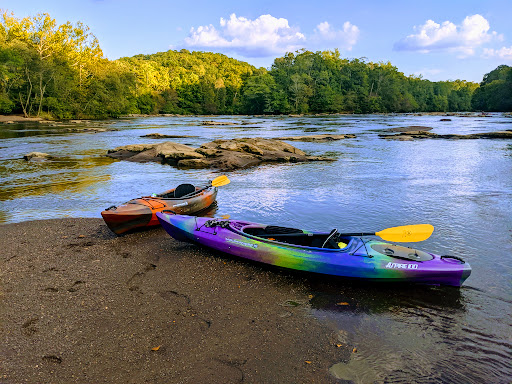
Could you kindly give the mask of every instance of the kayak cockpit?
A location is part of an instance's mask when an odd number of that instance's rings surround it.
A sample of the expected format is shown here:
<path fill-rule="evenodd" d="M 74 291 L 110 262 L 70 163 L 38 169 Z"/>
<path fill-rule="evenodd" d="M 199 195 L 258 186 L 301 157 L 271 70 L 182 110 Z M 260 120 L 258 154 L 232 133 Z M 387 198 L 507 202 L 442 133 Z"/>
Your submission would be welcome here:
<path fill-rule="evenodd" d="M 318 233 L 304 232 L 303 230 L 292 228 L 276 226 L 247 226 L 242 229 L 242 233 L 264 239 L 298 246 L 319 248 L 336 249 L 343 249 L 347 247 L 352 238 L 340 236 L 335 229 L 328 233 Z"/>
<path fill-rule="evenodd" d="M 152 195 L 152 197 L 167 199 L 178 199 L 182 198 L 186 196 L 191 198 L 197 190 L 198 191 L 201 189 L 191 184 L 181 184 L 175 188 L 169 190 L 158 194 Z"/>

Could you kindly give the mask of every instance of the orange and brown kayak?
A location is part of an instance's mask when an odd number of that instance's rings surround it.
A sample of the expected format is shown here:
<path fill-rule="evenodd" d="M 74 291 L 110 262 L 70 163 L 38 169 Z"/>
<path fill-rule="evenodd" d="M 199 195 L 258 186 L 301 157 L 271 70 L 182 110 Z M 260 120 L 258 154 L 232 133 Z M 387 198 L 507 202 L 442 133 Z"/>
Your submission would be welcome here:
<path fill-rule="evenodd" d="M 163 211 L 171 211 L 177 214 L 189 215 L 203 211 L 215 203 L 218 188 L 212 185 L 202 188 L 193 186 L 192 184 L 182 184 L 177 187 L 169 190 L 162 193 L 133 199 L 119 206 L 112 206 L 101 212 L 102 217 L 109 228 L 118 235 L 135 229 L 160 225 L 155 213 Z"/>

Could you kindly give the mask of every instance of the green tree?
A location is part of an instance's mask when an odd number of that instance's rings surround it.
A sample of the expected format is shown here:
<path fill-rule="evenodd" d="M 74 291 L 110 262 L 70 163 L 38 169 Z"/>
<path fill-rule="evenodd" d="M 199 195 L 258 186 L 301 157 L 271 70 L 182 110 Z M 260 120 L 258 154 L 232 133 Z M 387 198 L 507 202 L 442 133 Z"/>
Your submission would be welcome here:
<path fill-rule="evenodd" d="M 474 92 L 471 103 L 474 109 L 486 111 L 512 111 L 512 67 L 501 65 L 484 76 L 479 88 Z"/>
<path fill-rule="evenodd" d="M 248 78 L 242 89 L 243 97 L 243 109 L 245 113 L 252 114 L 265 114 L 274 113 L 279 107 L 278 103 L 275 98 L 278 94 L 276 91 L 276 86 L 274 78 L 268 72 L 258 71 L 260 72 Z"/>

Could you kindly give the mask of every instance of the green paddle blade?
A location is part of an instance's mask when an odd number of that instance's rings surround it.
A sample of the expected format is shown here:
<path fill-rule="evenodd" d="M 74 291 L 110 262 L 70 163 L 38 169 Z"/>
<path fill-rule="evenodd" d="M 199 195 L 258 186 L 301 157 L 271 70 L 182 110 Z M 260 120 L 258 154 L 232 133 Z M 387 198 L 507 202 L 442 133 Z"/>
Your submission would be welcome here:
<path fill-rule="evenodd" d="M 423 241 L 429 238 L 433 232 L 434 228 L 431 224 L 418 224 L 416 225 L 411 225 L 388 228 L 374 234 L 384 239 L 382 240 L 397 242 L 416 242 Z"/>
<path fill-rule="evenodd" d="M 223 175 L 221 175 L 212 180 L 211 185 L 215 187 L 217 187 L 229 184 L 230 182 L 230 181 L 227 176 Z"/>

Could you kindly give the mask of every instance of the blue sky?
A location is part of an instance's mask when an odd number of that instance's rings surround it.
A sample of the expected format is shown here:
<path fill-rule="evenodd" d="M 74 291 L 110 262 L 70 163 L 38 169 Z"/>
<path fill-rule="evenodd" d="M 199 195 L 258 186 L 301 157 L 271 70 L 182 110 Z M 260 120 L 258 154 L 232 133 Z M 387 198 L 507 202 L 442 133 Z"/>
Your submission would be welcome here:
<path fill-rule="evenodd" d="M 147 54 L 176 49 L 219 52 L 257 66 L 270 67 L 274 59 L 302 47 L 312 51 L 339 49 L 343 58 L 365 58 L 372 62 L 389 61 L 406 75 L 414 74 L 433 81 L 457 79 L 480 82 L 485 74 L 502 64 L 512 65 L 512 0 L 434 0 L 419 2 L 412 1 L 344 0 L 296 0 L 292 1 L 264 0 L 249 2 L 226 0 L 185 0 L 175 1 L 153 0 L 139 1 L 128 0 L 0 0 L 0 9 L 13 13 L 17 17 L 33 16 L 41 12 L 47 12 L 60 23 L 82 21 L 99 40 L 105 56 L 111 59 L 143 53 Z"/>

